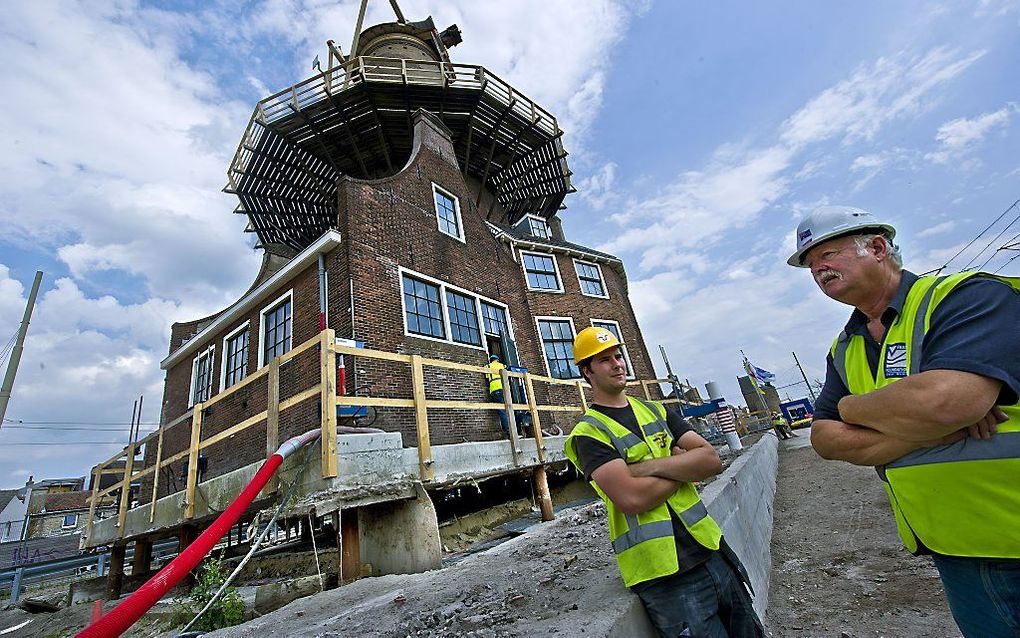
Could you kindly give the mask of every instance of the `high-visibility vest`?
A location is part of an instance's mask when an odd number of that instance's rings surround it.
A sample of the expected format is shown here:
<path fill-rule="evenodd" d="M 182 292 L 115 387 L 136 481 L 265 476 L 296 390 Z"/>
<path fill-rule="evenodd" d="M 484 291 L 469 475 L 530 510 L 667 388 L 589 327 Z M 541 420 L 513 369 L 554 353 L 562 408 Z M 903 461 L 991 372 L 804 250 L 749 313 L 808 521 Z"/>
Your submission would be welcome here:
<path fill-rule="evenodd" d="M 785 418 L 781 416 L 778 416 L 773 419 L 772 424 L 775 426 L 782 426 L 786 424 L 786 422 Z"/>
<path fill-rule="evenodd" d="M 1020 558 L 1020 407 L 1019 403 L 999 407 L 1009 418 L 989 440 L 966 438 L 953 444 L 918 450 L 877 468 L 889 497 L 900 537 L 908 550 L 917 554 L 921 545 L 942 555 L 994 558 Z M 935 308 L 960 283 L 981 273 L 960 273 L 941 277 L 928 276 L 919 278 L 909 291 L 901 313 L 889 328 L 883 340 L 877 374 L 873 376 L 867 360 L 864 336 L 840 333 L 830 349 L 836 371 L 852 394 L 866 394 L 920 370 L 921 348 Z M 1020 278 L 995 277 L 1019 290 Z"/>
<path fill-rule="evenodd" d="M 680 570 L 671 511 L 676 515 L 694 539 L 706 548 L 719 550 L 722 531 L 709 514 L 693 484 L 685 482 L 663 503 L 643 513 L 629 515 L 621 512 L 595 482 L 590 482 L 606 505 L 610 536 L 620 571 L 625 584 L 629 587 L 639 583 L 673 574 Z M 588 409 L 565 442 L 565 453 L 579 470 L 583 472 L 574 445 L 580 436 L 589 437 L 616 449 L 628 464 L 670 456 L 674 441 L 666 422 L 665 408 L 660 404 L 627 397 L 643 436 L 638 436 L 619 423 L 596 410 Z"/>
<path fill-rule="evenodd" d="M 501 376 L 499 371 L 505 367 L 500 361 L 492 361 L 486 366 L 493 371 L 487 374 L 489 381 L 489 386 L 488 390 L 490 394 L 498 390 L 502 390 L 503 388 Z"/>

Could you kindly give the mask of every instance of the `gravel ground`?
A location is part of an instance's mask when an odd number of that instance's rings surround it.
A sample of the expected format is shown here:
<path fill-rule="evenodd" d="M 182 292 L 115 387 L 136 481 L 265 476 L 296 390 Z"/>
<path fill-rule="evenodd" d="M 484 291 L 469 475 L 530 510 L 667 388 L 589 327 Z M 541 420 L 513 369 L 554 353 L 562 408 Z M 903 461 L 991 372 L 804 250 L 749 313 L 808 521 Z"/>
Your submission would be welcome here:
<path fill-rule="evenodd" d="M 839 636 L 844 638 L 885 637 L 897 638 L 961 636 L 949 612 L 935 568 L 929 558 L 912 556 L 902 548 L 885 492 L 873 469 L 820 459 L 808 445 L 807 431 L 801 430 L 801 437 L 781 443 L 772 543 L 772 573 L 766 625 L 773 637 Z"/>

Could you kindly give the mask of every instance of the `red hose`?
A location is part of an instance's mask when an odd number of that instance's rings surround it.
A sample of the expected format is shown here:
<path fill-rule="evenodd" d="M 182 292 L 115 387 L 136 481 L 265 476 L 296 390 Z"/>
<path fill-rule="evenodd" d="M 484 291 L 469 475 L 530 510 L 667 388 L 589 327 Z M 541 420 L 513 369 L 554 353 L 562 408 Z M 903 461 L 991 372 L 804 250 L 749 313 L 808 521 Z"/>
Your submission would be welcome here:
<path fill-rule="evenodd" d="M 76 638 L 113 638 L 119 636 L 151 608 L 168 591 L 180 582 L 207 554 L 241 516 L 289 454 L 317 438 L 321 434 L 321 430 L 313 430 L 285 442 L 262 466 L 251 481 L 225 511 L 191 544 L 173 560 L 124 601 L 100 619 L 86 627 Z"/>

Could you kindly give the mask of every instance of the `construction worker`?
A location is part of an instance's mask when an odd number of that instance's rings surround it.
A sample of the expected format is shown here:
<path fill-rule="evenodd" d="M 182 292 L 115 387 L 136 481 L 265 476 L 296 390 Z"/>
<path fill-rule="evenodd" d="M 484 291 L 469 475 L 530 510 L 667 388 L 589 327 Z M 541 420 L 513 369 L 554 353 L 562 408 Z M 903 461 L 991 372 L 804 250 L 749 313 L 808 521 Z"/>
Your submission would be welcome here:
<path fill-rule="evenodd" d="M 720 473 L 722 464 L 714 448 L 677 414 L 666 410 L 662 404 L 626 396 L 626 363 L 620 343 L 610 331 L 592 326 L 579 332 L 574 341 L 574 360 L 593 391 L 593 402 L 565 442 L 566 455 L 602 497 L 608 512 L 609 531 L 623 582 L 640 597 L 651 620 L 662 636 L 756 637 L 765 635 L 744 584 L 749 581 L 739 561 L 722 539 L 722 532 L 702 503 L 694 482 Z"/>
<path fill-rule="evenodd" d="M 490 354 L 487 366 L 490 371 L 487 375 L 488 383 L 488 392 L 491 402 L 504 403 L 504 396 L 502 380 L 500 372 L 505 367 L 496 354 Z M 504 409 L 498 412 L 501 430 L 505 436 L 509 436 L 509 425 L 507 413 Z"/>
<path fill-rule="evenodd" d="M 796 250 L 787 263 L 808 269 L 824 295 L 856 308 L 829 351 L 825 384 L 814 408 L 811 442 L 821 457 L 876 467 L 888 493 L 899 534 L 909 552 L 933 555 L 956 623 L 966 636 L 1020 636 L 1020 337 L 1020 279 L 971 272 L 920 277 L 903 269 L 899 249 L 893 243 L 895 229 L 866 211 L 846 206 L 827 206 L 814 211 L 801 222 L 796 231 Z"/>
<path fill-rule="evenodd" d="M 774 412 L 772 416 L 772 424 L 778 438 L 784 440 L 797 435 L 792 432 L 786 419 L 779 412 Z"/>

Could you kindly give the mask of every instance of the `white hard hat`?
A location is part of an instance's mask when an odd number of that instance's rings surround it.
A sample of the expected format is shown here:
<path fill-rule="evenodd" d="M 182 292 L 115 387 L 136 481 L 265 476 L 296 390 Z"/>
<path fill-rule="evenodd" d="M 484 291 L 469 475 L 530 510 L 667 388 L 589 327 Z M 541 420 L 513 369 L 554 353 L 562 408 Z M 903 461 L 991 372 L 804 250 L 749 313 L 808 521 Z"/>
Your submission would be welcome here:
<path fill-rule="evenodd" d="M 896 231 L 891 225 L 880 221 L 870 212 L 850 206 L 823 206 L 814 210 L 798 225 L 795 240 L 797 250 L 788 260 L 789 265 L 797 267 L 806 267 L 802 262 L 804 254 L 816 245 L 824 241 L 845 235 L 860 234 L 871 229 L 877 234 L 883 234 L 890 240 L 894 239 Z"/>

